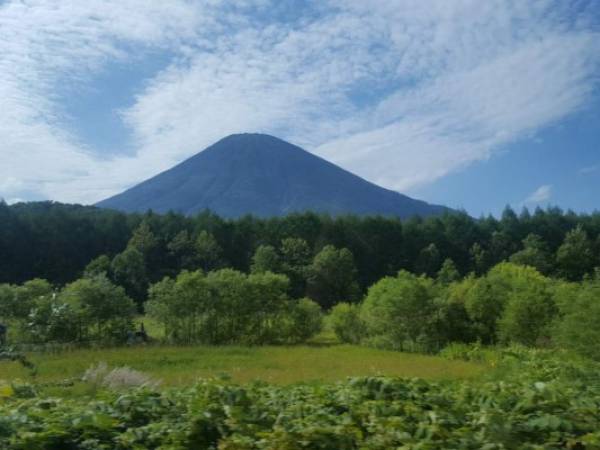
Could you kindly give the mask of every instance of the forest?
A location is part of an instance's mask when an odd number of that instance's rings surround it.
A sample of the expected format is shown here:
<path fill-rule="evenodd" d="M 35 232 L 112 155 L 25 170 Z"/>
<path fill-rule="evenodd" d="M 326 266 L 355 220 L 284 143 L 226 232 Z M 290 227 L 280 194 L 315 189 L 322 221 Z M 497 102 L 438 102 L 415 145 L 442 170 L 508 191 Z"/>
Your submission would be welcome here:
<path fill-rule="evenodd" d="M 304 342 L 322 330 L 324 317 L 341 342 L 405 351 L 435 353 L 452 343 L 471 343 L 570 348 L 586 356 L 600 357 L 593 343 L 599 311 L 600 256 L 600 214 L 578 215 L 556 209 L 515 212 L 507 208 L 499 220 L 492 217 L 474 219 L 463 213 L 403 221 L 385 217 L 323 216 L 307 213 L 280 218 L 224 220 L 208 212 L 190 218 L 175 214 L 126 215 L 102 209 L 45 203 L 11 206 L 1 205 L 3 282 L 0 286 L 0 319 L 10 325 L 12 341 L 33 344 L 53 342 L 105 345 L 123 344 L 131 339 L 134 318 L 141 313 L 161 326 L 164 341 L 177 344 L 275 344 Z M 31 267 L 27 282 L 18 277 L 25 266 Z"/>
<path fill-rule="evenodd" d="M 501 217 L 472 218 L 463 213 L 403 221 L 385 217 L 327 216 L 306 213 L 277 218 L 224 220 L 207 211 L 190 218 L 176 214 L 124 214 L 95 208 L 47 203 L 0 205 L 0 323 L 9 328 L 0 345 L 0 447 L 14 449 L 270 449 L 573 448 L 599 448 L 600 371 L 600 214 L 583 215 L 553 209 L 515 212 L 507 208 Z M 138 330 L 145 322 L 150 332 Z"/>
<path fill-rule="evenodd" d="M 352 255 L 356 269 L 355 280 L 361 292 L 383 277 L 405 270 L 417 274 L 435 275 L 447 259 L 452 260 L 461 277 L 471 273 L 481 275 L 500 262 L 509 260 L 533 266 L 544 275 L 577 281 L 600 265 L 600 213 L 579 214 L 554 208 L 515 212 L 507 207 L 500 218 L 489 216 L 475 219 L 462 212 L 424 219 L 416 217 L 405 221 L 386 217 L 328 216 L 311 213 L 293 214 L 279 218 L 261 219 L 249 216 L 234 220 L 225 220 L 207 211 L 192 217 L 175 214 L 129 214 L 89 207 L 46 202 L 8 205 L 0 201 L 0 283 L 18 284 L 38 277 L 61 286 L 82 276 L 87 265 L 94 259 L 106 256 L 116 269 L 126 260 L 133 262 L 140 259 L 133 249 L 143 253 L 144 270 L 140 292 L 129 291 L 136 298 L 143 298 L 148 283 L 160 281 L 164 276 L 176 276 L 181 270 L 200 268 L 205 271 L 227 267 L 249 273 L 257 252 L 264 261 L 273 255 L 283 266 L 306 265 L 327 245 L 348 250 Z"/>

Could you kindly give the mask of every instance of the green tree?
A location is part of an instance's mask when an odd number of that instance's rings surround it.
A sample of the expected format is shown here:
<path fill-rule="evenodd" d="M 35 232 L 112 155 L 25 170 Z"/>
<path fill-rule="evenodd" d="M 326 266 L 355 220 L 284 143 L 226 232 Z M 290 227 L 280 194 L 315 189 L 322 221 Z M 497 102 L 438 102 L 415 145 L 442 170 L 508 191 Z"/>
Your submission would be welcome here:
<path fill-rule="evenodd" d="M 127 247 L 137 249 L 146 259 L 150 259 L 157 248 L 159 243 L 156 237 L 149 226 L 148 222 L 143 221 L 134 231 L 132 236 L 129 241 Z"/>
<path fill-rule="evenodd" d="M 177 342 L 180 335 L 176 332 L 181 328 L 178 324 L 183 308 L 175 303 L 179 297 L 175 295 L 175 280 L 169 277 L 165 277 L 160 281 L 151 285 L 148 290 L 148 299 L 144 306 L 147 315 L 163 326 L 165 340 Z M 186 309 L 187 317 L 191 314 Z"/>
<path fill-rule="evenodd" d="M 66 304 L 71 306 L 72 310 L 79 314 L 81 320 L 82 334 L 92 338 L 110 342 L 125 342 L 127 334 L 132 328 L 132 322 L 135 311 L 134 303 L 126 294 L 124 289 L 111 283 L 106 276 L 100 275 L 93 278 L 84 278 L 67 285 L 60 294 L 60 299 Z"/>
<path fill-rule="evenodd" d="M 452 259 L 447 258 L 442 265 L 440 269 L 437 274 L 437 278 L 438 282 L 443 283 L 441 284 L 447 285 L 460 279 L 460 275 Z"/>
<path fill-rule="evenodd" d="M 0 284 L 0 322 L 6 322 L 14 317 L 15 305 L 15 299 L 16 299 L 14 286 L 7 284 Z"/>
<path fill-rule="evenodd" d="M 544 274 L 549 274 L 552 269 L 551 255 L 547 245 L 538 234 L 529 234 L 523 241 L 523 249 L 518 252 L 511 255 L 510 262 L 521 265 L 533 267 L 541 273 Z"/>
<path fill-rule="evenodd" d="M 370 288 L 361 310 L 361 316 L 365 323 L 370 343 L 377 346 L 400 350 L 413 350 L 422 349 L 419 344 L 430 337 L 430 328 L 435 310 L 434 305 L 434 297 L 430 280 L 416 276 L 405 271 L 401 271 L 396 277 L 385 277 Z"/>
<path fill-rule="evenodd" d="M 287 313 L 288 299 L 286 294 L 288 287 L 288 280 L 284 275 L 269 273 L 247 275 L 232 269 L 222 269 L 205 274 L 201 271 L 191 272 L 184 271 L 175 280 L 167 278 L 151 286 L 146 309 L 148 314 L 165 327 L 165 335 L 168 340 L 182 343 L 231 344 L 231 343 L 256 344 L 279 342 L 285 334 L 283 321 Z"/>
<path fill-rule="evenodd" d="M 26 282 L 20 286 L 15 287 L 15 293 L 13 314 L 13 318 L 22 321 L 26 320 L 31 310 L 39 299 L 52 295 L 54 291 L 53 287 L 48 281 L 41 279 L 35 279 Z"/>
<path fill-rule="evenodd" d="M 28 340 L 35 343 L 63 342 L 75 342 L 81 338 L 81 318 L 77 311 L 69 303 L 65 303 L 60 296 L 51 295 L 53 296 L 40 297 L 35 303 L 29 314 L 24 337 Z"/>
<path fill-rule="evenodd" d="M 110 258 L 106 255 L 101 255 L 94 259 L 85 267 L 84 272 L 84 277 L 91 278 L 95 277 L 99 275 L 104 275 L 109 276 L 111 266 L 111 262 Z"/>
<path fill-rule="evenodd" d="M 179 270 L 192 270 L 198 267 L 199 263 L 197 250 L 194 242 L 187 230 L 182 230 L 168 243 L 167 248 L 171 257 L 174 259 L 176 266 Z"/>
<path fill-rule="evenodd" d="M 337 249 L 332 246 L 325 246 L 315 257 L 308 271 L 309 275 L 308 280 L 308 292 L 309 296 L 325 309 L 329 309 L 337 303 L 343 301 L 353 301 L 359 298 L 360 293 L 356 278 L 357 273 L 352 253 L 347 249 Z"/>
<path fill-rule="evenodd" d="M 477 337 L 472 320 L 470 318 L 465 304 L 469 293 L 474 287 L 478 280 L 472 275 L 462 280 L 451 283 L 443 290 L 440 297 L 436 300 L 437 318 L 435 325 L 437 330 L 437 334 L 441 343 L 460 342 L 473 342 Z"/>
<path fill-rule="evenodd" d="M 308 269 L 310 264 L 311 254 L 308 244 L 304 239 L 298 238 L 286 238 L 281 241 L 280 251 L 281 255 L 281 269 L 284 274 L 287 275 L 290 281 L 290 295 L 294 298 L 298 298 L 304 296 L 306 292 L 306 282 Z"/>
<path fill-rule="evenodd" d="M 591 272 L 594 266 L 594 256 L 592 250 L 592 244 L 582 226 L 578 226 L 567 233 L 562 245 L 558 249 L 556 258 L 558 269 L 561 275 L 569 280 L 580 280 L 586 274 Z"/>
<path fill-rule="evenodd" d="M 218 323 L 210 323 L 218 320 L 217 299 L 210 289 L 206 277 L 202 271 L 189 272 L 184 270 L 176 279 L 166 278 L 150 287 L 149 292 L 149 297 L 146 307 L 148 315 L 163 325 L 167 339 L 177 343 L 212 342 L 216 335 Z"/>
<path fill-rule="evenodd" d="M 288 300 L 289 280 L 285 275 L 268 272 L 250 274 L 246 279 L 245 297 L 242 301 L 243 309 L 238 309 L 238 312 L 243 312 L 244 316 L 242 320 L 245 325 L 247 337 L 243 339 L 245 343 L 256 344 L 277 342 L 281 340 L 286 331 L 282 329 L 282 319 L 290 313 Z M 301 318 L 301 313 L 297 317 Z"/>
<path fill-rule="evenodd" d="M 517 250 L 517 242 L 515 242 L 510 234 L 503 230 L 501 231 L 495 231 L 492 233 L 489 245 L 489 256 L 491 263 L 496 264 L 505 261 Z"/>
<path fill-rule="evenodd" d="M 271 272 L 276 273 L 281 270 L 281 259 L 275 248 L 269 245 L 260 245 L 257 249 L 253 256 L 252 260 L 251 271 L 254 273 L 258 273 Z"/>
<path fill-rule="evenodd" d="M 141 305 L 141 303 L 146 297 L 146 293 L 148 285 L 148 279 L 146 266 L 144 256 L 141 251 L 134 247 L 128 247 L 125 251 L 115 256 L 111 264 L 111 271 L 113 279 L 116 283 L 124 288 L 127 294 Z"/>
<path fill-rule="evenodd" d="M 247 330 L 252 326 L 251 322 L 254 311 L 251 292 L 248 290 L 247 275 L 232 269 L 223 269 L 206 274 L 210 292 L 214 295 L 214 314 L 210 322 L 205 325 L 211 329 L 210 344 L 229 344 L 241 342 L 248 334 Z"/>
<path fill-rule="evenodd" d="M 498 324 L 498 336 L 501 343 L 517 343 L 529 346 L 548 344 L 550 339 L 550 326 L 556 315 L 557 309 L 553 299 L 550 280 L 539 273 L 530 268 L 526 267 L 508 296 L 505 308 Z"/>
<path fill-rule="evenodd" d="M 417 274 L 422 274 L 428 276 L 434 276 L 440 270 L 441 260 L 441 256 L 439 251 L 437 247 L 434 243 L 431 243 L 420 251 L 420 252 L 415 265 L 415 269 Z"/>
<path fill-rule="evenodd" d="M 474 323 L 474 327 L 478 338 L 485 344 L 500 342 L 507 343 L 514 342 L 529 345 L 544 337 L 555 310 L 550 291 L 549 280 L 532 268 L 509 263 L 501 263 L 496 266 L 484 277 L 477 280 L 466 294 L 465 306 L 470 318 Z"/>
<path fill-rule="evenodd" d="M 582 355 L 595 359 L 600 361 L 600 329 L 598 325 L 600 321 L 600 282 L 582 284 L 582 286 L 570 285 L 568 300 L 564 299 L 560 304 L 561 315 L 556 328 L 555 337 L 558 344 L 566 348 L 573 350 Z M 565 289 L 563 295 L 567 294 Z"/>
<path fill-rule="evenodd" d="M 480 276 L 485 274 L 489 270 L 490 266 L 490 256 L 488 251 L 483 248 L 480 244 L 476 242 L 472 246 L 469 252 L 471 256 L 472 265 L 475 273 Z"/>
<path fill-rule="evenodd" d="M 222 250 L 214 236 L 206 231 L 204 230 L 199 233 L 195 243 L 195 251 L 197 259 L 201 268 L 206 272 L 217 269 L 221 264 Z"/>
<path fill-rule="evenodd" d="M 309 265 L 311 253 L 308 244 L 304 239 L 298 238 L 287 238 L 282 240 L 281 245 L 281 252 L 284 264 L 291 267 L 303 267 Z"/>
<path fill-rule="evenodd" d="M 309 299 L 305 298 L 291 301 L 289 305 L 288 319 L 285 334 L 285 338 L 292 343 L 298 343 L 305 342 L 312 337 L 321 331 L 322 327 L 322 311 L 320 305 Z"/>
<path fill-rule="evenodd" d="M 335 334 L 340 341 L 344 343 L 357 344 L 362 340 L 365 335 L 365 325 L 360 316 L 360 305 L 343 302 L 337 304 L 332 308 L 328 318 L 329 323 Z"/>

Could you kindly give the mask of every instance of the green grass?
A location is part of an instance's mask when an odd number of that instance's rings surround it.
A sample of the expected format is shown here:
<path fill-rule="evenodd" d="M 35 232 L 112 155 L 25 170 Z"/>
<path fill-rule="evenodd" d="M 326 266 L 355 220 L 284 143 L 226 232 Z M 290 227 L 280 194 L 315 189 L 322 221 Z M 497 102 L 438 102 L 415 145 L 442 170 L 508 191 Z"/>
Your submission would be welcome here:
<path fill-rule="evenodd" d="M 128 366 L 151 375 L 167 386 L 182 386 L 192 384 L 199 378 L 217 376 L 226 374 L 239 383 L 259 380 L 280 384 L 317 381 L 338 381 L 350 376 L 384 375 L 391 376 L 420 377 L 430 379 L 461 379 L 474 377 L 482 373 L 484 365 L 460 361 L 450 361 L 439 357 L 387 351 L 348 345 L 305 345 L 307 346 L 223 347 L 198 346 L 194 347 L 148 346 L 92 350 L 83 349 L 55 354 L 31 354 L 27 356 L 39 367 L 35 382 L 42 383 L 80 377 L 89 366 L 105 361 L 110 367 Z M 27 371 L 16 363 L 0 361 L 0 379 L 31 381 Z"/>

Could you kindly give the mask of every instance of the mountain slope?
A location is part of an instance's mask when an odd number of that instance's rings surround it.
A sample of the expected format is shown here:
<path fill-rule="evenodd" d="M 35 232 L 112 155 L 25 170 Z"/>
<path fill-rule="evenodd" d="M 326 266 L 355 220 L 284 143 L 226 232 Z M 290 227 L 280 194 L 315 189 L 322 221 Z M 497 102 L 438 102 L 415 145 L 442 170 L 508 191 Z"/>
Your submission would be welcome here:
<path fill-rule="evenodd" d="M 308 210 L 333 214 L 352 213 L 361 215 L 372 214 L 405 217 L 416 215 L 426 216 L 440 214 L 447 210 L 445 207 L 429 204 L 377 186 L 285 141 L 264 134 L 235 134 L 223 139 L 178 165 L 115 196 L 99 202 L 97 206 L 131 212 L 144 212 L 150 209 L 156 212 L 176 211 L 189 215 L 207 208 L 223 217 L 237 217 L 249 213 L 259 216 L 276 216 Z"/>

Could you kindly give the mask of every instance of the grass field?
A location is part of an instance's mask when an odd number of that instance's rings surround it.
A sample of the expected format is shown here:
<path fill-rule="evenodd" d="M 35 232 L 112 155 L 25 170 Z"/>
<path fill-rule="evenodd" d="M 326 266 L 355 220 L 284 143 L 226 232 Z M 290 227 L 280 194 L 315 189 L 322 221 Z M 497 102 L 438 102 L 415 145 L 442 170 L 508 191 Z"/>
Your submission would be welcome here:
<path fill-rule="evenodd" d="M 394 352 L 349 345 L 315 345 L 307 346 L 223 347 L 189 347 L 147 346 L 94 350 L 84 349 L 54 354 L 32 354 L 28 357 L 36 364 L 38 371 L 35 381 L 39 383 L 57 381 L 69 378 L 80 378 L 87 368 L 100 362 L 105 362 L 111 367 L 129 366 L 162 381 L 165 386 L 193 384 L 200 377 L 213 377 L 225 374 L 237 382 L 246 382 L 258 380 L 281 384 L 316 381 L 333 381 L 342 380 L 349 376 L 376 375 L 419 377 L 430 379 L 457 379 L 475 377 L 483 371 L 483 367 L 477 364 L 458 361 L 449 361 L 438 357 Z M 9 381 L 17 379 L 32 381 L 27 371 L 16 363 L 0 361 L 0 378 Z"/>

